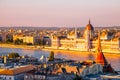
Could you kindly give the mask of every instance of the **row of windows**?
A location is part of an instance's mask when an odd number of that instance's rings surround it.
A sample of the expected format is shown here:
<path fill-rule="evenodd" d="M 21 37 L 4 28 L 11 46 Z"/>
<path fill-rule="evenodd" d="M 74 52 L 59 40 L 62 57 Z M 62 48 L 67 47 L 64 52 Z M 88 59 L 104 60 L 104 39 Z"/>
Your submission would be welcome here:
<path fill-rule="evenodd" d="M 12 79 L 11 77 L 0 77 L 0 80 L 7 80 L 5 79 L 9 80 L 13 80 Z"/>
<path fill-rule="evenodd" d="M 35 75 L 31 76 L 27 75 L 26 74 L 25 79 L 32 79 L 30 78 L 35 79 L 45 79 L 45 76 L 37 75 Z"/>

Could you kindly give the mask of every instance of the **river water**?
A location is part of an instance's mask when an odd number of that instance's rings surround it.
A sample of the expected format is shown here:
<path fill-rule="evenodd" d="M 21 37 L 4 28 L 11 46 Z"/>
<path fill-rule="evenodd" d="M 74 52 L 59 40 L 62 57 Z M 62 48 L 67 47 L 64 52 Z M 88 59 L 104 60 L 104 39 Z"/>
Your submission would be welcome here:
<path fill-rule="evenodd" d="M 47 57 L 48 57 L 50 52 L 49 51 L 37 50 L 32 50 L 17 48 L 0 48 L 0 55 L 7 55 L 8 53 L 15 52 L 19 53 L 21 55 L 27 55 L 32 56 L 38 58 L 40 58 L 42 54 L 43 55 Z M 55 52 L 55 56 L 56 58 L 60 58 L 71 59 L 80 61 L 83 60 L 81 61 L 86 60 L 87 60 L 91 58 L 94 59 L 94 58 L 92 54 L 92 58 L 90 54 L 86 54 L 82 52 L 83 53 L 79 52 L 81 53 L 75 53 L 71 52 L 73 53 L 69 52 Z M 105 54 L 106 60 L 107 58 L 108 63 L 110 63 L 115 70 L 120 71 L 120 54 L 115 54 L 109 55 L 111 54 L 107 55 L 109 54 Z"/>

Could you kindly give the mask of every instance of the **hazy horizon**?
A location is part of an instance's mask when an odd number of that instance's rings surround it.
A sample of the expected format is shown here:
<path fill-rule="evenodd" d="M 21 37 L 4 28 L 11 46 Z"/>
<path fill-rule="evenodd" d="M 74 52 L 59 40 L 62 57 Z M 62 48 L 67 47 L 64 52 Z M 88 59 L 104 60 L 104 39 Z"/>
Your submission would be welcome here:
<path fill-rule="evenodd" d="M 99 26 L 97 27 L 103 26 L 107 27 L 108 26 L 120 26 L 120 4 L 119 6 L 120 0 L 0 0 L 0 27 L 4 26 L 8 27 L 21 26 L 46 27 L 67 27 L 71 26 L 82 27 L 86 26 L 88 23 L 89 18 L 91 19 L 91 23 L 94 27 Z"/>

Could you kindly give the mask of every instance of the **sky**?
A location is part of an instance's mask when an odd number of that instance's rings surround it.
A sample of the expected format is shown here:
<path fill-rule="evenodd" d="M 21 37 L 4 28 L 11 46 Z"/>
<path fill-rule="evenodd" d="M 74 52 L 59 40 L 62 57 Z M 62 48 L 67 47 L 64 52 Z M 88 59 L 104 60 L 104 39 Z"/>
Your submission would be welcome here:
<path fill-rule="evenodd" d="M 89 17 L 92 25 L 96 27 L 103 26 L 120 26 L 120 0 L 0 0 L 0 26 L 10 26 L 8 27 L 17 26 L 33 26 L 38 27 L 36 26 L 42 27 L 54 27 L 52 26 L 59 27 L 68 27 L 72 26 L 76 27 L 85 26 L 88 24 Z"/>

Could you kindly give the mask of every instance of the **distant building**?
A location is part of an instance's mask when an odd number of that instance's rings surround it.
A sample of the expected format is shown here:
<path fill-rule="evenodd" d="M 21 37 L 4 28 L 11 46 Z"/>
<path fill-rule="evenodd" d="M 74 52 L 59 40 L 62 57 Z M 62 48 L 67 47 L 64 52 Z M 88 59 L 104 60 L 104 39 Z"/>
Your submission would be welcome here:
<path fill-rule="evenodd" d="M 77 38 L 77 28 L 75 28 L 74 31 L 70 31 L 67 35 L 67 38 Z"/>
<path fill-rule="evenodd" d="M 5 42 L 6 40 L 6 34 L 2 33 L 0 35 L 0 40 L 1 42 Z"/>
<path fill-rule="evenodd" d="M 4 42 L 5 40 L 3 38 L 3 34 L 0 34 L 0 42 Z"/>
<path fill-rule="evenodd" d="M 47 73 L 43 73 L 38 70 L 32 70 L 34 71 L 30 71 L 25 74 L 24 79 L 25 80 L 72 80 L 76 77 L 75 76 L 74 74 L 60 74 L 62 75 L 53 74 L 49 75 L 51 74 L 47 75 L 45 74 Z"/>
<path fill-rule="evenodd" d="M 25 43 L 28 43 L 35 44 L 40 42 L 40 37 L 37 36 L 33 37 L 35 36 L 30 36 L 18 35 L 14 35 L 13 37 L 13 41 L 17 40 L 18 39 L 22 40 L 24 44 Z"/>
<path fill-rule="evenodd" d="M 90 19 L 89 22 L 85 28 L 84 32 L 83 37 L 78 38 L 77 35 L 77 29 L 74 30 L 76 31 L 73 31 L 67 34 L 67 38 L 62 38 L 56 35 L 57 36 L 53 35 L 51 38 L 51 47 L 58 49 L 74 50 L 84 51 L 88 51 L 90 50 L 95 51 L 96 49 L 97 42 L 97 38 L 94 34 L 94 28 L 90 22 Z M 102 32 L 100 37 L 101 39 L 101 44 L 103 52 L 110 52 L 114 50 L 117 52 L 120 52 L 120 39 L 118 38 L 114 38 L 114 33 L 110 32 Z"/>
<path fill-rule="evenodd" d="M 100 36 L 100 39 L 105 40 L 110 40 L 114 38 L 114 33 L 106 31 L 103 31 Z"/>
<path fill-rule="evenodd" d="M 102 73 L 103 72 L 103 68 L 101 64 L 94 64 L 96 63 L 92 64 L 87 65 L 89 64 L 85 65 L 87 64 L 80 64 L 81 66 L 78 65 L 78 62 L 77 65 L 62 65 L 61 68 L 60 68 L 55 72 L 59 74 L 63 73 L 67 74 L 65 73 L 72 73 L 77 74 L 82 77 L 84 77 L 88 75 L 95 74 L 97 74 L 101 72 Z M 87 63 L 86 61 L 85 63 Z"/>
<path fill-rule="evenodd" d="M 43 39 L 43 45 L 50 46 L 51 44 L 51 40 L 49 36 L 44 36 Z"/>
<path fill-rule="evenodd" d="M 3 42 L 12 42 L 13 40 L 13 34 L 9 33 L 1 33 L 0 36 L 0 41 Z"/>
<path fill-rule="evenodd" d="M 16 31 L 19 33 L 22 33 L 23 31 L 24 30 L 20 29 Z"/>

